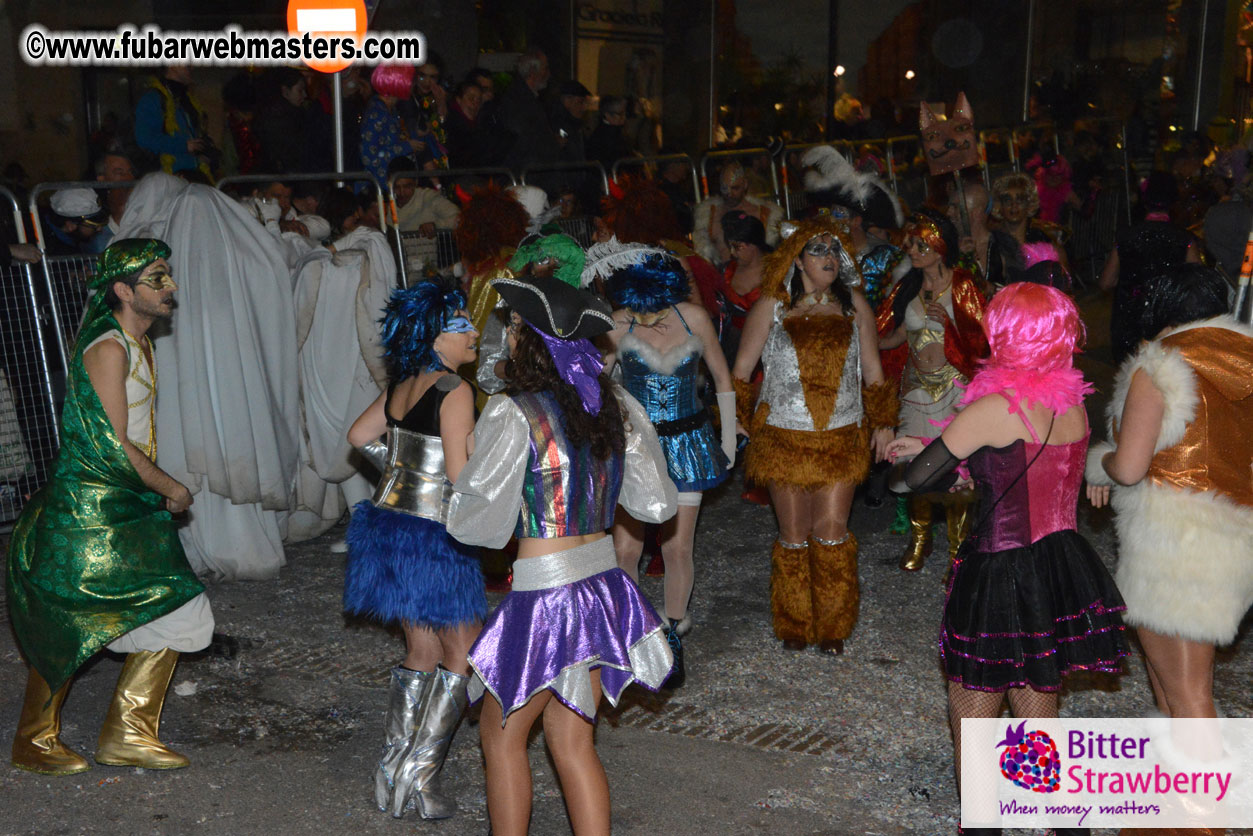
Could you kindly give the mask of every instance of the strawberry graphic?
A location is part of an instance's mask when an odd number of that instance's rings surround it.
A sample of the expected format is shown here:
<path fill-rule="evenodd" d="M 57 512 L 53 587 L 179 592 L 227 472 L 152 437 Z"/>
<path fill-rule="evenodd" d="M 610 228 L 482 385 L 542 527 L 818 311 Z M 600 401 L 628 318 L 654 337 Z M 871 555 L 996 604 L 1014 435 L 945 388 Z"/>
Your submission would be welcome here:
<path fill-rule="evenodd" d="M 1039 730 L 1024 732 L 1025 724 L 1024 720 L 1015 730 L 1011 725 L 1007 726 L 1005 739 L 996 745 L 1003 748 L 999 761 L 1002 775 L 1016 785 L 1033 792 L 1050 793 L 1059 790 L 1060 762 L 1057 746 L 1048 734 Z"/>

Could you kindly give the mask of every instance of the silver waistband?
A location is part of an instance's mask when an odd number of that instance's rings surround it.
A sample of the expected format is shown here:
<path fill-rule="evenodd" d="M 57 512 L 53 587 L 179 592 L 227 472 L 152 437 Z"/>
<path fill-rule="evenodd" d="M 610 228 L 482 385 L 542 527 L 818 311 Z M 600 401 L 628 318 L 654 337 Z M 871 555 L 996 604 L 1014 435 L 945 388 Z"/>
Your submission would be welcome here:
<path fill-rule="evenodd" d="M 517 591 L 535 591 L 560 587 L 618 567 L 611 535 L 598 540 L 548 555 L 517 560 L 513 565 L 512 590 Z"/>

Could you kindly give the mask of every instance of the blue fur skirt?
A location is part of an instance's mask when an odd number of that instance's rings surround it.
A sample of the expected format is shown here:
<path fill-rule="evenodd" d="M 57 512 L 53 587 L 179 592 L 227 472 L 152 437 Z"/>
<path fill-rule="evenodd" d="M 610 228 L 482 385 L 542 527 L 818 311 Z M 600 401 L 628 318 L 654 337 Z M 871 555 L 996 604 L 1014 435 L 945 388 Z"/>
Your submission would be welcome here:
<path fill-rule="evenodd" d="M 488 612 L 478 548 L 462 544 L 448 535 L 445 526 L 435 521 L 376 507 L 370 500 L 356 504 L 347 532 L 348 554 L 344 594 L 344 611 L 383 622 L 400 621 L 437 630 L 484 620 Z"/>

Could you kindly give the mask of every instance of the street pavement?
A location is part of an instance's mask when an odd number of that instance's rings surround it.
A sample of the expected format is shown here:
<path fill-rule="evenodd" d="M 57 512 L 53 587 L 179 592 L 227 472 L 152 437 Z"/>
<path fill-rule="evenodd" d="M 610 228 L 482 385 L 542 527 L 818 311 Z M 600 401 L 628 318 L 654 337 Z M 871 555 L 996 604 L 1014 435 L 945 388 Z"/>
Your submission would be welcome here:
<path fill-rule="evenodd" d="M 661 698 L 631 689 L 617 708 L 604 707 L 596 738 L 612 786 L 613 832 L 622 836 L 780 834 L 787 836 L 954 834 L 959 811 L 936 643 L 946 562 L 943 522 L 937 518 L 935 553 L 918 574 L 896 568 L 906 538 L 888 533 L 894 508 L 855 506 L 851 527 L 860 542 L 861 616 L 843 657 L 784 651 L 771 635 L 768 604 L 769 548 L 776 532 L 771 509 L 742 502 L 739 471 L 730 484 L 708 495 L 696 537 L 695 627 L 687 640 L 688 685 Z M 52 779 L 0 765 L 0 834 L 428 834 L 484 836 L 488 831 L 476 711 L 460 726 L 444 774 L 445 785 L 461 802 L 458 816 L 445 822 L 393 819 L 373 807 L 371 777 L 381 746 L 388 669 L 404 655 L 400 633 L 364 622 L 345 620 L 341 608 L 344 557 L 329 550 L 342 528 L 316 540 L 288 546 L 289 563 L 276 581 L 208 585 L 220 630 L 240 641 L 237 657 L 188 656 L 179 664 L 163 718 L 162 739 L 191 757 L 192 767 L 167 773 L 100 766 L 79 775 Z M 1072 716 L 1142 716 L 1153 704 L 1137 647 L 1122 676 L 1075 674 L 1062 696 L 1062 712 Z M 105 652 L 88 664 L 76 680 L 64 710 L 63 740 L 90 756 L 121 661 Z M 1234 646 L 1220 651 L 1214 686 L 1221 709 L 1231 716 L 1251 716 L 1248 622 Z M 535 777 L 532 834 L 570 833 L 553 768 L 537 729 L 529 752 Z M 10 735 L 19 711 L 26 671 L 6 622 L 0 634 L 0 732 Z M 1079 526 L 1111 568 L 1116 553 L 1110 511 L 1093 511 L 1083 502 Z M 1102 390 L 1089 406 L 1098 428 L 1112 373 L 1104 346 L 1093 344 L 1081 365 Z M 658 608 L 662 600 L 661 578 L 645 578 L 641 587 Z M 1097 303 L 1084 307 L 1093 331 L 1103 331 L 1105 310 Z"/>

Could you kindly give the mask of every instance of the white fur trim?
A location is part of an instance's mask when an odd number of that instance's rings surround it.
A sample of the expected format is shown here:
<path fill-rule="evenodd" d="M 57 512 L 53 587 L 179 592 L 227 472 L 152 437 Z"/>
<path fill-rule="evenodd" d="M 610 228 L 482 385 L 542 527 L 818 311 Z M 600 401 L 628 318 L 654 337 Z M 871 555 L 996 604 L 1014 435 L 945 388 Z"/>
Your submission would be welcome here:
<path fill-rule="evenodd" d="M 1102 463 L 1104 456 L 1116 449 L 1110 441 L 1102 441 L 1090 447 L 1088 451 L 1085 472 L 1085 480 L 1089 485 L 1100 486 L 1111 486 L 1116 484 L 1105 470 Z"/>
<path fill-rule="evenodd" d="M 1214 491 L 1196 492 L 1145 482 L 1129 487 L 1115 487 L 1112 502 L 1121 551 L 1115 580 L 1128 606 L 1126 622 L 1168 635 L 1221 645 L 1231 643 L 1253 598 L 1253 510 Z"/>
<path fill-rule="evenodd" d="M 691 355 L 701 356 L 704 345 L 702 339 L 690 333 L 685 341 L 663 352 L 648 344 L 631 332 L 620 338 L 619 353 L 624 354 L 629 351 L 635 353 L 654 372 L 664 375 L 671 375 Z"/>
<path fill-rule="evenodd" d="M 1142 369 L 1163 396 L 1165 405 L 1161 430 L 1155 446 L 1155 453 L 1175 445 L 1182 439 L 1188 424 L 1195 420 L 1198 401 L 1195 374 L 1177 350 L 1169 349 L 1155 341 L 1144 344 L 1130 360 L 1124 363 L 1116 375 L 1113 395 L 1107 408 L 1107 426 L 1112 439 L 1114 425 L 1121 426 L 1123 409 L 1134 373 Z"/>

